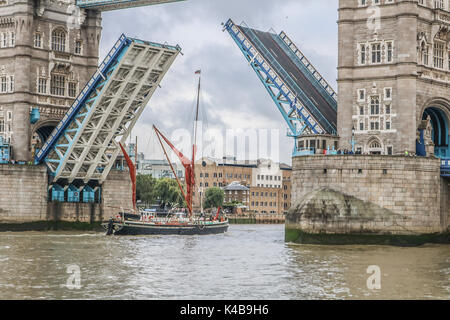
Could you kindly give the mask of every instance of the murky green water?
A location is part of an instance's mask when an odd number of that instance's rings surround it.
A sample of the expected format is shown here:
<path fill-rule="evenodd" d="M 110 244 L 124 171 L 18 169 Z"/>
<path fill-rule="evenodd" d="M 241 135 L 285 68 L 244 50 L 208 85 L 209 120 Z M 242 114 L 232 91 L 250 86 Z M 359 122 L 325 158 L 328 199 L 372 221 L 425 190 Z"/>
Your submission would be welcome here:
<path fill-rule="evenodd" d="M 173 236 L 107 237 L 99 233 L 40 233 L 36 232 L 16 233 L 0 233 L 0 299 L 406 299 L 450 299 L 450 245 L 430 245 L 414 248 L 375 246 L 313 246 L 284 244 L 284 225 L 231 225 L 228 233 L 224 235 L 200 236 Z M 367 288 L 367 267 L 375 264 L 381 269 L 381 290 L 371 290 Z M 80 284 L 81 288 L 77 289 L 74 274 L 66 272 L 71 265 L 80 270 Z"/>

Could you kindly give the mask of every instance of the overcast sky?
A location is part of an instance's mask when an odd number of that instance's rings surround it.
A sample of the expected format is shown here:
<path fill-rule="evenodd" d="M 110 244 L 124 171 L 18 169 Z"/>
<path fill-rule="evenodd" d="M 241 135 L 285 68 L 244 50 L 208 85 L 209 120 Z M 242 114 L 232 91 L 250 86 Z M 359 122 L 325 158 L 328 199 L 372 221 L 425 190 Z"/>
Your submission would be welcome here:
<path fill-rule="evenodd" d="M 280 160 L 290 164 L 293 145 L 293 139 L 285 136 L 287 126 L 272 100 L 236 45 L 227 32 L 222 32 L 224 23 L 230 18 L 238 25 L 243 21 L 252 28 L 267 31 L 271 28 L 278 33 L 284 30 L 335 89 L 337 73 L 337 0 L 188 0 L 183 2 L 114 11 L 103 13 L 103 30 L 101 44 L 100 59 L 104 56 L 121 34 L 155 42 L 181 45 L 184 56 L 179 55 L 152 98 L 132 133 L 133 139 L 137 134 L 139 151 L 144 152 L 147 158 L 161 158 L 162 154 L 151 131 L 153 123 L 170 137 L 174 130 L 181 128 L 191 129 L 192 126 L 197 77 L 193 74 L 198 68 L 202 70 L 202 108 L 206 114 L 202 116 L 208 128 L 217 128 L 225 135 L 226 128 L 239 129 L 280 129 Z"/>

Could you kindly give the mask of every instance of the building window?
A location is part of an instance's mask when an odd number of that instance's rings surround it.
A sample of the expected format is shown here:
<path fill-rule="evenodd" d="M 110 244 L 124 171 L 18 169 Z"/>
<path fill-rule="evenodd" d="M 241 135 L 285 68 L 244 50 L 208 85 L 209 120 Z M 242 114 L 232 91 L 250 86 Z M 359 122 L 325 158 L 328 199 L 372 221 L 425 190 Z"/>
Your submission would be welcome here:
<path fill-rule="evenodd" d="M 15 46 L 15 34 L 16 33 L 12 32 L 10 34 L 10 46 L 13 47 Z"/>
<path fill-rule="evenodd" d="M 69 97 L 76 97 L 77 90 L 76 87 L 77 89 L 77 84 L 74 82 L 69 82 L 68 87 L 68 93 Z"/>
<path fill-rule="evenodd" d="M 371 100 L 371 115 L 378 115 L 380 113 L 379 106 L 379 97 L 372 97 Z"/>
<path fill-rule="evenodd" d="M 391 100 L 392 98 L 392 89 L 390 88 L 385 88 L 384 91 L 384 96 L 385 100 Z"/>
<path fill-rule="evenodd" d="M 9 83 L 8 92 L 14 92 L 14 76 L 9 76 Z"/>
<path fill-rule="evenodd" d="M 2 93 L 6 93 L 8 88 L 7 83 L 7 78 L 6 76 L 2 76 L 0 79 L 0 92 Z"/>
<path fill-rule="evenodd" d="M 360 131 L 364 131 L 364 122 L 360 122 L 359 125 L 359 127 Z"/>
<path fill-rule="evenodd" d="M 436 9 L 444 9 L 444 0 L 434 0 L 434 4 Z"/>
<path fill-rule="evenodd" d="M 388 120 L 385 125 L 386 129 L 386 130 L 390 130 L 391 128 L 391 124 Z"/>
<path fill-rule="evenodd" d="M 392 62 L 393 60 L 393 43 L 391 42 L 387 42 L 386 45 L 386 58 L 388 63 Z"/>
<path fill-rule="evenodd" d="M 444 67 L 444 44 L 445 43 L 436 41 L 434 44 L 433 59 L 435 68 L 443 69 Z"/>
<path fill-rule="evenodd" d="M 60 29 L 57 29 L 52 32 L 52 50 L 64 52 L 65 50 L 66 34 L 64 30 Z"/>
<path fill-rule="evenodd" d="M 40 33 L 35 33 L 34 38 L 34 46 L 38 48 L 42 48 L 42 37 Z"/>
<path fill-rule="evenodd" d="M 392 155 L 393 153 L 393 147 L 392 146 L 388 146 L 387 149 L 387 153 L 388 155 Z"/>
<path fill-rule="evenodd" d="M 360 57 L 360 64 L 364 65 L 366 61 L 366 48 L 364 44 L 362 44 L 360 48 L 361 52 Z"/>
<path fill-rule="evenodd" d="M 391 109 L 390 105 L 387 105 L 385 108 L 385 113 L 387 114 L 391 114 Z"/>
<path fill-rule="evenodd" d="M 379 142 L 377 141 L 373 141 L 369 146 L 369 148 L 373 149 L 377 149 L 381 148 L 381 146 Z"/>
<path fill-rule="evenodd" d="M 7 47 L 8 39 L 7 33 L 1 33 L 0 36 L 0 45 L 2 48 Z"/>
<path fill-rule="evenodd" d="M 38 81 L 38 93 L 46 94 L 47 92 L 47 79 L 45 78 L 39 78 Z"/>
<path fill-rule="evenodd" d="M 372 131 L 380 130 L 379 129 L 379 122 L 377 121 L 371 121 L 370 126 Z"/>
<path fill-rule="evenodd" d="M 65 76 L 56 74 L 51 76 L 51 93 L 52 95 L 63 96 L 65 95 Z"/>
<path fill-rule="evenodd" d="M 372 63 L 381 63 L 381 44 L 379 43 L 376 43 L 372 44 Z"/>
<path fill-rule="evenodd" d="M 359 109 L 359 113 L 360 115 L 364 115 L 364 107 L 361 106 Z"/>
<path fill-rule="evenodd" d="M 365 89 L 359 89 L 358 92 L 358 101 L 360 102 L 364 102 L 365 100 Z"/>
<path fill-rule="evenodd" d="M 79 40 L 78 39 L 75 43 L 75 54 L 81 54 L 82 52 L 82 42 Z"/>

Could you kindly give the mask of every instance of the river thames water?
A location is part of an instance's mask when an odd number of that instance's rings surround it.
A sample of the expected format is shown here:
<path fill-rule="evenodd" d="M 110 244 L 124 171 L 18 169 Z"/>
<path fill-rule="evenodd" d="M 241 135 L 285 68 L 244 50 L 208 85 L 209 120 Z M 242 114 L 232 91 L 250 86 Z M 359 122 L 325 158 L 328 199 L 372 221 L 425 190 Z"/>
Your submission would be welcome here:
<path fill-rule="evenodd" d="M 450 245 L 427 245 L 412 248 L 384 246 L 318 246 L 286 244 L 284 240 L 284 225 L 231 225 L 228 233 L 222 235 L 200 236 L 137 236 L 107 237 L 100 233 L 48 232 L 0 233 L 0 299 L 450 299 Z M 367 280 L 370 276 L 366 269 L 372 265 L 379 266 L 381 273 L 381 289 L 368 289 Z"/>

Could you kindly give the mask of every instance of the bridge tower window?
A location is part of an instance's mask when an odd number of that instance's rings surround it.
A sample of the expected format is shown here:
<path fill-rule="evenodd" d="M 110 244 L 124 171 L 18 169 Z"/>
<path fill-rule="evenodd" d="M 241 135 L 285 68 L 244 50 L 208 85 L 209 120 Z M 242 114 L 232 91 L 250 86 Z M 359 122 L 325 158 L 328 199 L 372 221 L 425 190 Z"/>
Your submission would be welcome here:
<path fill-rule="evenodd" d="M 65 95 L 65 77 L 64 75 L 54 74 L 51 77 L 51 93 L 52 95 L 63 96 Z"/>
<path fill-rule="evenodd" d="M 371 98 L 371 115 L 378 115 L 380 112 L 380 106 L 379 97 L 377 96 Z"/>
<path fill-rule="evenodd" d="M 59 28 L 59 29 L 54 30 L 52 33 L 52 50 L 64 52 L 65 51 L 66 43 L 66 32 L 62 29 Z"/>
<path fill-rule="evenodd" d="M 434 44 L 433 56 L 434 66 L 436 68 L 443 69 L 444 67 L 444 43 L 442 42 L 436 41 Z"/>
<path fill-rule="evenodd" d="M 381 44 L 379 43 L 376 43 L 372 44 L 372 63 L 381 63 Z"/>

